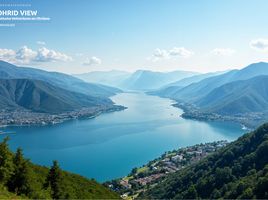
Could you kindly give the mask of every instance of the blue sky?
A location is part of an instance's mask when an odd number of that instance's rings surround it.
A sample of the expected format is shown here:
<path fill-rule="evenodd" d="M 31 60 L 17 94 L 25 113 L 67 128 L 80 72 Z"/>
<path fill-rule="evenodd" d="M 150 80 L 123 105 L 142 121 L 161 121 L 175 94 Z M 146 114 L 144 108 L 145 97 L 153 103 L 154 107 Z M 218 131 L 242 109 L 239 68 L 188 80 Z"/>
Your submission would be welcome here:
<path fill-rule="evenodd" d="M 204 0 L 200 1 L 192 0 L 48 0 L 44 1 L 38 0 L 20 0 L 19 2 L 31 3 L 31 7 L 26 9 L 38 10 L 38 15 L 52 18 L 50 22 L 23 24 L 19 23 L 14 27 L 0 27 L 0 58 L 22 65 L 28 65 L 44 69 L 69 73 L 79 73 L 96 70 L 109 70 L 114 69 L 132 71 L 139 69 L 147 69 L 161 71 L 184 70 L 192 70 L 201 72 L 225 70 L 232 68 L 240 68 L 253 62 L 268 61 L 268 17 L 267 13 L 268 1 L 264 0 L 223 0 Z M 8 9 L 4 7 L 0 7 L 1 10 Z M 4 1 L 8 3 L 17 1 Z"/>

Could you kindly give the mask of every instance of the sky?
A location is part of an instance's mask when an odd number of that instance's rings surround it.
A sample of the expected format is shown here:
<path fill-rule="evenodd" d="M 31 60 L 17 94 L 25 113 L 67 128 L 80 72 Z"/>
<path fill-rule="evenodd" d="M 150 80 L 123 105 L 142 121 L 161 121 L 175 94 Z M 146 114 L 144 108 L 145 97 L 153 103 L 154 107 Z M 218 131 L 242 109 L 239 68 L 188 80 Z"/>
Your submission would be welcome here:
<path fill-rule="evenodd" d="M 28 7 L 9 7 L 0 4 L 0 10 L 22 9 L 27 10 L 37 10 L 40 17 L 49 17 L 51 21 L 43 22 L 32 22 L 26 23 L 18 22 L 15 27 L 0 27 L 0 59 L 22 66 L 29 66 L 52 71 L 56 71 L 74 74 L 96 71 L 118 70 L 129 71 L 134 71 L 138 69 L 144 69 L 156 71 L 166 71 L 181 70 L 202 72 L 221 71 L 236 68 L 242 68 L 251 63 L 263 61 L 268 63 L 268 16 L 267 12 L 268 0 L 204 0 L 200 1 L 192 0 L 45 0 L 5 0 L 4 3 L 17 4 L 28 4 Z"/>

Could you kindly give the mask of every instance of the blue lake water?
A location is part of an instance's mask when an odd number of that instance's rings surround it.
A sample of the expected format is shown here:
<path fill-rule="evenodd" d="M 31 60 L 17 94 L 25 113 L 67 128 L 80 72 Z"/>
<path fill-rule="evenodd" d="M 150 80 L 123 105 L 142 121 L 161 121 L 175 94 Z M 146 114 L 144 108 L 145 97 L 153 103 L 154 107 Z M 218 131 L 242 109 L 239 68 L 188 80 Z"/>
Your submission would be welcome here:
<path fill-rule="evenodd" d="M 0 135 L 0 140 L 7 135 L 10 135 L 10 145 L 13 151 L 18 147 L 22 147 L 26 157 L 30 158 L 33 162 L 43 165 L 50 166 L 53 160 L 58 160 L 63 169 L 69 171 L 100 181 L 104 181 L 123 176 L 128 174 L 133 167 L 138 167 L 159 156 L 166 151 L 175 149 L 191 145 L 225 139 L 231 141 L 241 136 L 244 132 L 238 124 L 227 123 L 203 122 L 182 119 L 180 116 L 181 110 L 172 106 L 173 101 L 168 99 L 148 95 L 141 93 L 123 93 L 112 97 L 112 101 L 129 108 L 125 110 L 111 113 L 103 114 L 93 119 L 83 120 L 74 120 L 52 126 L 28 127 L 6 127 L 3 131 L 12 132 L 16 134 L 5 134 Z"/>

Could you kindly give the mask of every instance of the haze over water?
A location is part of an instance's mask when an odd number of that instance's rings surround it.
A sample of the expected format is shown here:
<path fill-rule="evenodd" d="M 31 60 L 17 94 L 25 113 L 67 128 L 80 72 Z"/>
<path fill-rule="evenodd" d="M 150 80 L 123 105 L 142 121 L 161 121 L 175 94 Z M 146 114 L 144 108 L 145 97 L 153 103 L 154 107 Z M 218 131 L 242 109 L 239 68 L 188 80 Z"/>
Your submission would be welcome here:
<path fill-rule="evenodd" d="M 231 141 L 241 136 L 244 132 L 239 125 L 225 122 L 200 122 L 192 120 L 187 120 L 180 118 L 183 111 L 170 105 L 175 102 L 171 100 L 139 93 L 122 93 L 111 98 L 117 104 L 129 107 L 125 110 L 111 113 L 103 114 L 93 119 L 81 120 L 73 120 L 60 124 L 47 126 L 23 127 L 8 127 L 3 130 L 7 132 L 15 132 L 15 134 L 4 134 L 0 135 L 1 139 L 7 135 L 10 136 L 10 146 L 14 150 L 18 147 L 22 147 L 26 157 L 30 158 L 35 163 L 50 166 L 53 160 L 58 160 L 63 169 L 69 171 L 100 181 L 104 181 L 124 176 L 128 174 L 132 168 L 140 166 L 157 157 L 167 151 L 191 145 L 225 139 Z"/>

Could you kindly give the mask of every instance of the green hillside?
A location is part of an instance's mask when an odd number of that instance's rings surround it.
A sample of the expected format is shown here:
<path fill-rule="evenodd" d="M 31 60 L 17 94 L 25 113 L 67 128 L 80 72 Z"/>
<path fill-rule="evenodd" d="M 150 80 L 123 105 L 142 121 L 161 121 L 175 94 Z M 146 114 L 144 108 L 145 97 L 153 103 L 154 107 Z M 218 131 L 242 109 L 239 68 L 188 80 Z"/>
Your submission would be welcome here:
<path fill-rule="evenodd" d="M 268 109 L 268 76 L 258 76 L 248 80 L 238 81 L 229 83 L 215 89 L 206 96 L 197 102 L 197 105 L 201 107 L 204 111 L 212 112 L 225 115 L 230 115 L 239 113 L 258 112 L 262 112 Z"/>
<path fill-rule="evenodd" d="M 264 124 L 255 131 L 244 135 L 234 142 L 233 142 L 220 150 L 197 163 L 197 164 L 190 166 L 175 173 L 165 179 L 156 186 L 141 195 L 140 198 L 155 199 L 194 199 L 198 198 L 205 199 L 216 199 L 220 198 L 229 199 L 250 199 L 254 198 L 261 199 L 268 199 L 268 124 Z"/>
<path fill-rule="evenodd" d="M 220 75 L 214 76 L 207 78 L 195 83 L 193 83 L 183 88 L 178 87 L 180 88 L 176 89 L 175 87 L 172 88 L 173 92 L 171 94 L 169 88 L 166 95 L 165 90 L 160 90 L 158 95 L 168 97 L 177 100 L 181 100 L 186 101 L 189 103 L 194 103 L 207 95 L 216 88 L 228 83 L 235 81 L 242 80 L 246 80 L 257 76 L 264 75 L 268 75 L 268 63 L 262 62 L 258 62 L 260 63 L 254 63 L 240 70 L 232 70 L 226 73 Z M 157 96 L 157 91 L 155 93 Z"/>
<path fill-rule="evenodd" d="M 118 199 L 119 196 L 105 187 L 97 183 L 96 181 L 87 179 L 81 176 L 64 171 L 60 169 L 56 161 L 53 162 L 53 166 L 50 168 L 38 166 L 33 164 L 24 158 L 20 149 L 14 154 L 8 149 L 7 139 L 0 143 L 0 199 L 23 199 L 27 198 L 34 199 L 106 199 Z"/>
<path fill-rule="evenodd" d="M 80 109 L 84 107 L 98 107 L 113 104 L 111 100 L 107 98 L 94 97 L 90 96 L 80 93 L 72 92 L 52 85 L 46 82 L 37 80 L 23 79 L 0 79 L 0 109 L 7 109 L 11 110 L 21 108 L 28 109 L 32 111 L 38 112 L 53 113 L 59 113 L 69 111 L 76 109 Z"/>
<path fill-rule="evenodd" d="M 57 72 L 50 72 L 34 68 L 26 67 L 19 67 L 4 61 L 0 61 L 0 78 L 5 79 L 27 79 L 40 80 L 51 84 L 57 87 L 63 88 L 63 89 L 81 93 L 92 96 L 97 97 L 109 97 L 123 91 L 116 88 L 111 87 L 99 84 L 88 83 L 83 81 L 82 80 L 66 74 Z"/>

